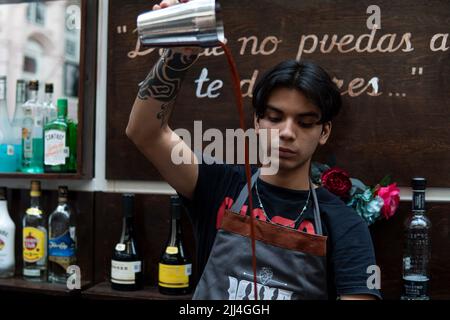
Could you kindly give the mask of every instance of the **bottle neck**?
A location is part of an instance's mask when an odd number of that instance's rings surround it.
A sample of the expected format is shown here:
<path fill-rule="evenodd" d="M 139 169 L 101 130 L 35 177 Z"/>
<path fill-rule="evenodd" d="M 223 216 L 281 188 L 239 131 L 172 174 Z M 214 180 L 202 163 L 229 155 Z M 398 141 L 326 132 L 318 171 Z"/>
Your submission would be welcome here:
<path fill-rule="evenodd" d="M 412 203 L 412 211 L 414 214 L 418 214 L 421 215 L 425 213 L 425 190 L 413 190 Z"/>
<path fill-rule="evenodd" d="M 32 90 L 30 90 L 29 93 L 29 100 L 36 101 L 38 97 L 38 91 Z"/>
<path fill-rule="evenodd" d="M 30 201 L 30 207 L 39 207 L 40 203 L 40 196 L 31 196 Z"/>
<path fill-rule="evenodd" d="M 7 201 L 5 200 L 0 200 L 0 217 L 2 217 L 8 215 Z"/>
<path fill-rule="evenodd" d="M 121 243 L 122 243 L 134 237 L 133 217 L 131 216 L 127 216 L 123 218 L 123 222 L 121 239 Z"/>
<path fill-rule="evenodd" d="M 178 241 L 181 239 L 181 224 L 179 218 L 173 217 L 172 215 L 171 223 L 170 236 L 169 243 L 170 241 L 170 246 L 176 246 Z"/>
<path fill-rule="evenodd" d="M 45 102 L 49 104 L 51 104 L 53 101 L 53 93 L 45 93 Z"/>

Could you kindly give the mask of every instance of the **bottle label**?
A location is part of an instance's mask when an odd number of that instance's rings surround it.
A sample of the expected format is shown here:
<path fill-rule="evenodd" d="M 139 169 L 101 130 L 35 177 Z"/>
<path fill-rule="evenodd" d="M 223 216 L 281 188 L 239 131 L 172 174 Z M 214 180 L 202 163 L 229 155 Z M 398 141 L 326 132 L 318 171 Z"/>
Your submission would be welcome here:
<path fill-rule="evenodd" d="M 31 227 L 25 227 L 23 230 L 23 258 L 25 262 L 33 263 L 38 261 L 45 257 L 45 251 L 46 233 L 39 229 Z"/>
<path fill-rule="evenodd" d="M 135 284 L 136 279 L 135 274 L 141 272 L 142 268 L 142 264 L 141 261 L 134 261 L 128 262 L 112 260 L 111 263 L 111 282 L 118 284 Z"/>
<path fill-rule="evenodd" d="M 178 252 L 178 247 L 168 246 L 166 249 L 166 253 L 169 254 L 177 254 Z"/>
<path fill-rule="evenodd" d="M 428 288 L 428 278 L 426 278 L 427 280 L 423 281 L 419 281 L 404 279 L 404 296 L 408 298 L 420 298 L 427 297 Z"/>
<path fill-rule="evenodd" d="M 45 132 L 45 151 L 44 161 L 45 165 L 66 165 L 66 134 L 64 131 L 56 130 L 49 130 Z"/>
<path fill-rule="evenodd" d="M 31 130 L 28 128 L 23 128 L 22 130 L 23 150 L 23 157 L 26 159 L 31 159 L 33 155 L 33 150 L 31 134 Z"/>
<path fill-rule="evenodd" d="M 7 268 L 13 265 L 15 260 L 14 253 L 14 229 L 13 229 L 9 231 L 4 229 L 0 229 L 0 268 L 3 269 Z"/>
<path fill-rule="evenodd" d="M 7 145 L 7 152 L 6 152 L 8 156 L 14 156 L 15 152 L 15 150 L 14 145 Z"/>
<path fill-rule="evenodd" d="M 75 255 L 75 243 L 72 238 L 68 230 L 62 235 L 58 237 L 49 239 L 49 258 L 52 257 L 74 257 Z"/>
<path fill-rule="evenodd" d="M 25 269 L 23 270 L 23 274 L 24 276 L 35 277 L 40 277 L 41 275 L 41 270 L 39 269 Z"/>
<path fill-rule="evenodd" d="M 159 263 L 159 286 L 167 288 L 189 288 L 189 277 L 192 272 L 192 264 L 182 265 L 170 265 Z"/>
<path fill-rule="evenodd" d="M 36 216 L 42 215 L 42 211 L 38 208 L 32 207 L 33 208 L 28 208 L 26 212 L 26 214 Z"/>

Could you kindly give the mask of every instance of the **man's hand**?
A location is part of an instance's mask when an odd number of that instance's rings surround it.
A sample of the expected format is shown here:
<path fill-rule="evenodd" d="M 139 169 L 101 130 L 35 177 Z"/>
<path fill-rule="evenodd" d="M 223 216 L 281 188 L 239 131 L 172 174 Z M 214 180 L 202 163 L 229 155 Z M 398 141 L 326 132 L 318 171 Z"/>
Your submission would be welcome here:
<path fill-rule="evenodd" d="M 175 0 L 163 0 L 159 5 L 155 4 L 152 9 L 153 10 L 158 10 L 166 8 L 181 3 L 186 3 L 190 1 L 188 0 L 179 0 L 181 1 Z M 184 48 L 173 48 L 172 50 L 173 52 L 177 52 L 187 56 L 193 55 L 197 55 L 201 52 L 200 48 L 196 47 L 186 47 Z"/>

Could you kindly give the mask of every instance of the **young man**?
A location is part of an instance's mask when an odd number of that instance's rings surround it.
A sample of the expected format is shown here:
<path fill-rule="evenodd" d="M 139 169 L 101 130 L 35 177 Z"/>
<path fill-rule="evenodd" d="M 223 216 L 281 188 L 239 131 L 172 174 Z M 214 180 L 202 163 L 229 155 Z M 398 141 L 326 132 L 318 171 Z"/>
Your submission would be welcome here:
<path fill-rule="evenodd" d="M 326 236 L 326 273 L 320 274 L 324 277 L 326 296 L 331 299 L 374 299 L 380 296 L 379 290 L 368 288 L 368 267 L 376 264 L 370 235 L 366 224 L 356 213 L 324 188 L 310 187 L 310 168 L 312 156 L 318 146 L 326 143 L 331 133 L 331 121 L 341 107 L 340 95 L 327 73 L 314 63 L 302 63 L 293 60 L 283 62 L 267 72 L 259 81 L 253 95 L 255 129 L 279 129 L 279 171 L 274 175 L 260 175 L 255 181 L 255 187 L 252 191 L 256 216 L 261 220 L 313 235 L 317 233 L 317 227 L 314 223 L 314 209 L 311 193 L 312 188 L 317 196 L 320 209 L 321 228 Z M 133 106 L 126 132 L 128 136 L 159 171 L 162 176 L 183 198 L 187 206 L 196 237 L 199 269 L 201 273 L 206 266 L 225 211 L 231 208 L 245 186 L 246 180 L 243 166 L 224 164 L 199 164 L 197 157 L 180 138 L 173 139 L 174 133 L 167 124 L 184 75 L 196 59 L 197 49 L 172 49 L 166 51 L 140 86 L 139 92 Z M 183 147 L 183 152 L 190 155 L 191 163 L 175 165 L 171 159 L 172 149 L 180 143 Z M 172 5 L 175 1 L 167 0 L 153 7 L 154 11 Z M 304 266 L 304 270 L 292 270 L 293 273 L 302 271 L 308 279 L 308 266 Z"/>

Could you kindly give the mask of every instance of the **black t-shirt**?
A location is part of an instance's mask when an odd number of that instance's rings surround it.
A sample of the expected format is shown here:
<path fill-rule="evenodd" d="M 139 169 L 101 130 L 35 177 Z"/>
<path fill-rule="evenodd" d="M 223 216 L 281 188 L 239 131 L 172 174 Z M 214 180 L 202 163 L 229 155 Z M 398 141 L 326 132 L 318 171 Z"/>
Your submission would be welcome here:
<path fill-rule="evenodd" d="M 347 294 L 371 294 L 381 298 L 379 290 L 367 288 L 367 280 L 371 274 L 366 270 L 369 266 L 376 265 L 373 245 L 367 225 L 352 208 L 347 207 L 341 200 L 323 187 L 318 187 L 316 191 L 321 214 L 323 234 L 327 236 L 327 282 L 330 299 Z M 244 166 L 220 164 L 203 164 L 199 164 L 199 172 L 197 184 L 191 201 L 182 197 L 192 223 L 197 244 L 197 259 L 199 274 L 204 270 L 218 230 L 225 209 L 230 209 L 246 182 Z M 257 183 L 259 198 L 254 187 L 252 191 L 254 214 L 258 219 L 267 220 L 297 229 L 304 232 L 315 233 L 313 214 L 312 197 L 304 213 L 297 219 L 307 200 L 309 192 L 289 189 L 275 186 L 258 179 Z M 246 213 L 247 205 L 243 206 L 241 213 Z M 261 202 L 264 209 L 261 211 Z"/>

